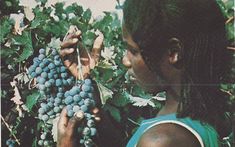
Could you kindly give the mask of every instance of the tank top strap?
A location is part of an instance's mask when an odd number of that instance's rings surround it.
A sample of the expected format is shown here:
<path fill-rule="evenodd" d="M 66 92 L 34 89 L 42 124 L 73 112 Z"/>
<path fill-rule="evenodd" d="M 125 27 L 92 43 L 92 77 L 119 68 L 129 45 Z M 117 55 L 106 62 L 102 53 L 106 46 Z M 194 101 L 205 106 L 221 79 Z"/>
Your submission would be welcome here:
<path fill-rule="evenodd" d="M 183 127 L 192 133 L 197 139 L 202 147 L 218 147 L 218 137 L 217 133 L 214 128 L 209 125 L 210 124 L 204 124 L 199 121 L 195 120 L 193 120 L 190 118 L 178 118 L 177 119 L 176 114 L 167 114 L 169 115 L 158 116 L 158 117 L 145 120 L 143 120 L 138 130 L 137 130 L 129 141 L 127 145 L 127 147 L 135 147 L 137 144 L 141 136 L 149 129 L 157 125 L 163 124 L 166 123 L 170 123 L 178 125 Z"/>

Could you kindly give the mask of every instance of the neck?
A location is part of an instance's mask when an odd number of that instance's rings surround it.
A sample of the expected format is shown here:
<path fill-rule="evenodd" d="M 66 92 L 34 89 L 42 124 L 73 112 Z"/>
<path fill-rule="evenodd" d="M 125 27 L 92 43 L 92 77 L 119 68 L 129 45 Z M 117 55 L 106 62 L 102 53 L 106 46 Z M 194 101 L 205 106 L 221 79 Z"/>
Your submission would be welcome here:
<path fill-rule="evenodd" d="M 176 113 L 178 108 L 179 100 L 178 102 L 180 91 L 179 87 L 175 87 L 177 88 L 170 88 L 167 90 L 166 97 L 165 105 L 163 107 L 158 113 L 157 116 L 169 114 L 174 113 Z"/>

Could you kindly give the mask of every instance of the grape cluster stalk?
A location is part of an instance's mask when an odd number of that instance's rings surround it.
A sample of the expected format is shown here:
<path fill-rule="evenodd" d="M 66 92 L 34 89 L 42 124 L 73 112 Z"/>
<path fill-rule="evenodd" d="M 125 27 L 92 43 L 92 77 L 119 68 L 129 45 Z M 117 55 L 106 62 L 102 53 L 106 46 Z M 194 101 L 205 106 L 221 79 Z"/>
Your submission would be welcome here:
<path fill-rule="evenodd" d="M 43 130 L 41 133 L 40 139 L 38 141 L 38 145 L 43 146 L 52 146 L 53 142 L 52 140 L 48 139 L 48 137 L 51 138 L 51 132 L 52 126 L 49 122 L 59 116 L 63 108 L 66 107 L 68 117 L 73 117 L 75 113 L 79 111 L 83 111 L 85 116 L 84 123 L 78 128 L 78 132 L 80 137 L 80 144 L 86 147 L 90 147 L 94 145 L 92 138 L 96 135 L 96 131 L 94 115 L 91 114 L 91 110 L 95 107 L 95 103 L 93 95 L 94 90 L 92 80 L 88 78 L 83 80 L 77 80 L 72 76 L 68 70 L 63 64 L 62 60 L 58 53 L 55 49 L 50 49 L 49 53 L 46 53 L 46 50 L 42 48 L 39 51 L 39 55 L 33 59 L 33 64 L 28 68 L 28 73 L 32 78 L 36 79 L 36 86 L 43 98 L 40 103 L 40 107 L 38 110 L 38 117 L 44 124 Z"/>

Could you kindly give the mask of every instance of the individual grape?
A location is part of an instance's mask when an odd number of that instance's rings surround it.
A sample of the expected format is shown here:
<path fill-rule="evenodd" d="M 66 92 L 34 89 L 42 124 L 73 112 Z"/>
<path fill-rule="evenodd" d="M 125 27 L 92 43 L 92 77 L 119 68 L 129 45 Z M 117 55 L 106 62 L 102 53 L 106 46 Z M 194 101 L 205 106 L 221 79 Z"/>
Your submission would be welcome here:
<path fill-rule="evenodd" d="M 61 103 L 61 99 L 57 97 L 55 99 L 55 103 L 59 103 L 57 104 Z"/>
<path fill-rule="evenodd" d="M 50 107 L 53 107 L 54 106 L 53 102 L 49 102 L 46 104 Z"/>
<path fill-rule="evenodd" d="M 53 73 L 49 72 L 48 75 L 49 80 L 50 79 L 53 78 Z"/>
<path fill-rule="evenodd" d="M 49 72 L 49 68 L 48 67 L 44 67 L 43 70 L 43 71 L 48 73 Z"/>
<path fill-rule="evenodd" d="M 94 120 L 90 119 L 87 121 L 87 126 L 90 127 L 94 127 L 95 125 L 95 124 Z"/>
<path fill-rule="evenodd" d="M 47 65 L 51 62 L 46 58 L 44 58 L 43 61 L 44 64 Z"/>
<path fill-rule="evenodd" d="M 48 66 L 49 69 L 54 69 L 55 67 L 56 66 L 52 63 L 51 62 Z"/>
<path fill-rule="evenodd" d="M 62 83 L 61 79 L 56 79 L 56 81 L 55 82 L 57 87 L 62 85 Z"/>
<path fill-rule="evenodd" d="M 94 146 L 94 145 L 91 139 L 87 139 L 87 141 L 86 139 L 84 143 L 85 147 L 90 147 Z"/>
<path fill-rule="evenodd" d="M 51 111 L 47 112 L 47 115 L 50 116 L 54 114 L 54 111 L 53 110 L 49 110 Z"/>
<path fill-rule="evenodd" d="M 52 84 L 48 81 L 45 82 L 45 87 L 48 87 L 46 88 L 51 87 Z"/>
<path fill-rule="evenodd" d="M 93 93 L 87 93 L 87 95 L 89 98 L 93 98 Z"/>
<path fill-rule="evenodd" d="M 89 136 L 91 132 L 90 133 L 90 128 L 86 127 L 85 127 L 83 131 L 83 135 L 88 136 Z"/>
<path fill-rule="evenodd" d="M 83 91 L 82 91 L 78 94 L 83 98 L 85 98 L 87 95 L 87 93 Z"/>
<path fill-rule="evenodd" d="M 44 133 L 42 134 L 41 134 L 40 138 L 43 140 L 47 139 L 46 138 L 46 134 Z"/>
<path fill-rule="evenodd" d="M 61 87 L 59 87 L 58 90 L 58 92 L 62 93 L 63 92 L 63 88 Z"/>
<path fill-rule="evenodd" d="M 32 76 L 30 77 L 34 77 L 32 78 L 36 77 L 37 73 L 36 75 L 36 72 L 32 72 L 30 75 Z"/>
<path fill-rule="evenodd" d="M 38 59 L 42 61 L 45 57 L 45 55 L 44 54 L 40 54 L 38 57 Z"/>
<path fill-rule="evenodd" d="M 62 65 L 61 61 L 55 60 L 54 63 L 56 66 Z M 59 68 L 59 70 L 60 70 L 60 69 Z"/>
<path fill-rule="evenodd" d="M 78 112 L 80 109 L 81 108 L 77 105 L 75 105 L 74 107 L 73 105 L 73 110 L 74 112 Z"/>
<path fill-rule="evenodd" d="M 54 48 L 52 51 L 52 55 L 54 55 L 54 56 L 58 54 L 56 50 Z"/>
<path fill-rule="evenodd" d="M 84 105 L 84 99 L 81 99 L 78 104 L 81 106 Z"/>
<path fill-rule="evenodd" d="M 65 104 L 67 104 L 67 105 L 72 103 L 73 101 L 73 97 L 71 96 L 69 96 L 65 98 Z"/>
<path fill-rule="evenodd" d="M 86 85 L 91 85 L 92 83 L 93 82 L 89 79 L 85 79 L 84 82 Z"/>
<path fill-rule="evenodd" d="M 50 79 L 49 81 L 52 85 L 53 83 L 54 85 L 55 81 L 54 79 Z"/>
<path fill-rule="evenodd" d="M 77 93 L 77 89 L 73 87 L 69 92 L 70 95 L 73 96 Z"/>
<path fill-rule="evenodd" d="M 40 85 L 42 84 L 38 85 L 38 88 L 39 90 L 44 92 L 46 88 L 45 85 Z"/>
<path fill-rule="evenodd" d="M 35 63 L 40 62 L 38 58 L 39 57 L 35 57 L 34 59 L 33 57 L 33 62 Z"/>
<path fill-rule="evenodd" d="M 41 62 L 39 65 L 39 67 L 43 68 L 42 69 L 46 66 L 45 63 Z"/>
<path fill-rule="evenodd" d="M 84 84 L 82 86 L 82 90 L 86 92 L 90 91 L 91 89 L 92 88 L 88 85 Z"/>
<path fill-rule="evenodd" d="M 81 99 L 81 97 L 77 94 L 73 96 L 73 100 L 76 102 L 79 102 Z"/>
<path fill-rule="evenodd" d="M 44 146 L 48 146 L 49 145 L 49 141 L 45 140 L 43 144 Z"/>
<path fill-rule="evenodd" d="M 55 113 L 57 113 L 61 110 L 60 109 L 57 105 L 56 107 L 53 108 L 55 109 L 53 109 Z"/>
<path fill-rule="evenodd" d="M 38 111 L 40 114 L 44 114 L 46 112 L 45 109 L 41 108 L 40 107 Z"/>
<path fill-rule="evenodd" d="M 60 77 L 59 76 L 58 74 L 54 74 L 54 78 L 56 79 Z M 60 78 L 59 80 L 61 80 Z M 62 83 L 62 82 L 61 81 L 61 83 Z"/>
<path fill-rule="evenodd" d="M 97 131 L 96 128 L 92 128 L 94 127 L 90 128 L 90 134 L 91 136 L 95 136 Z"/>
<path fill-rule="evenodd" d="M 66 72 L 66 67 L 65 66 L 61 66 L 60 69 L 61 74 L 62 73 Z"/>
<path fill-rule="evenodd" d="M 68 73 L 64 72 L 65 73 L 61 73 L 61 77 L 63 78 L 67 78 L 68 77 Z"/>
<path fill-rule="evenodd" d="M 74 81 L 70 78 L 68 79 L 67 80 L 67 81 L 70 86 L 73 82 Z"/>
<path fill-rule="evenodd" d="M 48 115 L 44 114 L 42 117 L 42 120 L 45 121 L 43 122 L 48 121 L 49 117 Z"/>
<path fill-rule="evenodd" d="M 48 74 L 47 75 L 47 71 L 46 73 L 45 71 L 41 73 L 41 77 L 46 79 Z"/>
<path fill-rule="evenodd" d="M 69 110 L 67 113 L 68 116 L 71 117 L 74 115 L 74 111 L 73 110 Z"/>
<path fill-rule="evenodd" d="M 39 146 L 42 146 L 43 144 L 43 140 L 39 140 L 38 143 Z"/>
<path fill-rule="evenodd" d="M 35 70 L 36 75 L 37 74 L 41 74 L 42 70 L 42 68 L 41 67 L 37 67 Z"/>
<path fill-rule="evenodd" d="M 90 99 L 86 99 L 85 98 L 84 103 L 87 107 L 91 106 L 91 104 L 92 104 Z"/>
<path fill-rule="evenodd" d="M 82 111 L 84 112 L 88 111 L 88 107 L 86 105 L 82 105 L 81 108 Z"/>
<path fill-rule="evenodd" d="M 31 73 L 35 71 L 36 67 L 37 66 L 33 65 L 29 67 L 28 72 Z"/>
<path fill-rule="evenodd" d="M 60 98 L 62 98 L 64 94 L 60 92 L 58 94 L 57 92 L 57 97 Z"/>
<path fill-rule="evenodd" d="M 68 97 L 70 95 L 69 91 L 66 91 L 64 95 L 66 97 Z"/>
<path fill-rule="evenodd" d="M 41 48 L 39 51 L 40 54 L 45 54 L 46 53 L 45 49 Z"/>
<path fill-rule="evenodd" d="M 46 80 L 45 78 L 41 77 L 40 76 L 37 80 L 38 83 L 40 84 L 44 84 Z"/>
<path fill-rule="evenodd" d="M 80 141 L 80 144 L 84 144 L 85 142 L 84 138 L 83 140 L 82 138 Z"/>
<path fill-rule="evenodd" d="M 67 105 L 66 107 L 67 111 L 74 109 L 73 108 L 73 106 L 71 105 Z"/>

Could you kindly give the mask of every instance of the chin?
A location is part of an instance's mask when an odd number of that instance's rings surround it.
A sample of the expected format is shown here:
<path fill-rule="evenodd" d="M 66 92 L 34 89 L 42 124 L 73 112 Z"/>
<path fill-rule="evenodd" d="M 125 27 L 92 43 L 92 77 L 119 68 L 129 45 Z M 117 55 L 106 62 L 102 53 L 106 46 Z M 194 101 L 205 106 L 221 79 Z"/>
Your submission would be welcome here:
<path fill-rule="evenodd" d="M 158 93 L 166 90 L 166 88 L 162 87 L 150 87 L 139 84 L 138 84 L 145 92 L 150 93 L 154 95 Z"/>

